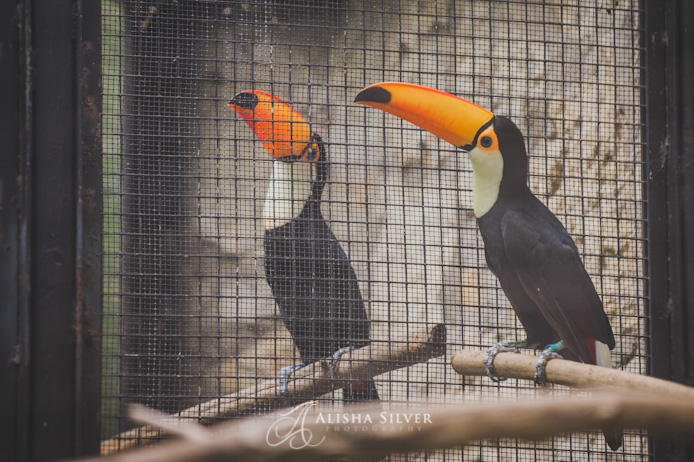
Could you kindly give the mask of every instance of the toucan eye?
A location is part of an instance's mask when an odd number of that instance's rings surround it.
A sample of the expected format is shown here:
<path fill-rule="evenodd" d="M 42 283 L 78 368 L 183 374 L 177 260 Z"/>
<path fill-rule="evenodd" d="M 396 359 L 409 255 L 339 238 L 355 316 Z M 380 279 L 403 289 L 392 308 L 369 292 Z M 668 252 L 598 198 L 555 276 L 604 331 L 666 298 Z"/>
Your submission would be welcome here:
<path fill-rule="evenodd" d="M 490 147 L 493 143 L 493 141 L 491 137 L 487 136 L 483 136 L 480 140 L 480 145 L 485 148 L 486 148 Z"/>
<path fill-rule="evenodd" d="M 318 155 L 318 150 L 312 147 L 308 149 L 306 153 L 306 159 L 309 161 L 313 161 L 317 159 Z"/>

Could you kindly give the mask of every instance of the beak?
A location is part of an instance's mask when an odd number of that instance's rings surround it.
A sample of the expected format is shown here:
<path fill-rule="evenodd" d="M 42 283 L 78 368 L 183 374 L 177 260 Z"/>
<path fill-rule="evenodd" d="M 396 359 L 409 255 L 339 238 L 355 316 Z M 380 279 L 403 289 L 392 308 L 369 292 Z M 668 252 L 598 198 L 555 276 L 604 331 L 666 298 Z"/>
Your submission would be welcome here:
<path fill-rule="evenodd" d="M 236 95 L 229 101 L 228 106 L 235 110 L 244 120 L 253 131 L 255 135 L 262 143 L 267 152 L 274 158 L 283 158 L 293 156 L 301 156 L 306 147 L 311 141 L 311 130 L 309 125 L 303 117 L 287 103 L 272 95 L 263 91 L 249 90 Z"/>
<path fill-rule="evenodd" d="M 402 83 L 380 83 L 364 88 L 356 97 L 354 103 L 367 105 L 385 111 L 410 122 L 432 133 L 438 137 L 458 147 L 473 145 L 479 131 L 491 121 L 494 114 L 468 101 L 448 93 L 422 86 Z"/>

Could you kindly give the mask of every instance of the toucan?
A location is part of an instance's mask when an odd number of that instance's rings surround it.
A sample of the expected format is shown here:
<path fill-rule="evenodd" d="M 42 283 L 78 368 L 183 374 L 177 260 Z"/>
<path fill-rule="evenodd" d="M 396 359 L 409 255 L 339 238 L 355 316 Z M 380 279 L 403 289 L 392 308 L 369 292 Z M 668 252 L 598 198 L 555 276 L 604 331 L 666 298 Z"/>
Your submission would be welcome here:
<path fill-rule="evenodd" d="M 487 264 L 498 280 L 527 334 L 527 340 L 513 345 L 544 350 L 536 370 L 536 382 L 544 384 L 544 364 L 559 351 L 567 359 L 612 368 L 611 351 L 615 346 L 615 338 L 601 300 L 583 264 L 574 241 L 560 221 L 531 191 L 528 185 L 528 158 L 522 133 L 509 118 L 497 115 L 457 96 L 427 87 L 403 83 L 379 83 L 365 88 L 356 95 L 355 103 L 374 107 L 413 123 L 468 153 L 473 173 L 473 209 L 484 244 Z M 499 344 L 488 351 L 486 364 L 490 377 L 496 378 L 493 369 L 493 356 L 505 347 Z M 622 445 L 621 432 L 608 432 L 605 437 L 611 449 L 616 450 Z"/>
<path fill-rule="evenodd" d="M 296 110 L 276 96 L 263 91 L 249 90 L 235 95 L 228 104 L 247 123 L 273 160 L 273 167 L 262 212 L 262 221 L 264 228 L 264 260 L 265 276 L 286 327 L 292 336 L 301 358 L 301 364 L 283 368 L 280 373 L 280 391 L 285 394 L 287 376 L 295 369 L 332 355 L 335 361 L 349 349 L 365 346 L 370 342 L 370 324 L 355 273 L 348 258 L 321 213 L 321 197 L 328 178 L 329 164 L 325 143 L 320 136 L 312 131 L 308 122 Z M 354 403 L 379 398 L 374 379 L 364 381 L 355 381 L 343 389 L 343 403 Z"/>

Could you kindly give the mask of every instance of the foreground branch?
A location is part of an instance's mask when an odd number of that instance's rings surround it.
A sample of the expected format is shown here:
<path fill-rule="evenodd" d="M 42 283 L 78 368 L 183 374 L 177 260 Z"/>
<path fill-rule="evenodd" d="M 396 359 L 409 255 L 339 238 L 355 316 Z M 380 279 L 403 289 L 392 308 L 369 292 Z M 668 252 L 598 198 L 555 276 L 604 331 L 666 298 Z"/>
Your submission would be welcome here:
<path fill-rule="evenodd" d="M 279 396 L 277 379 L 266 380 L 253 387 L 183 410 L 176 416 L 194 418 L 203 423 L 211 423 L 221 417 L 230 418 L 259 407 L 265 412 L 284 406 L 287 398 L 298 400 L 309 400 L 344 387 L 354 380 L 368 379 L 387 372 L 413 365 L 444 354 L 446 341 L 446 330 L 444 325 L 438 323 L 428 330 L 417 333 L 411 340 L 401 341 L 372 341 L 370 345 L 344 354 L 332 368 L 332 358 L 326 358 L 296 371 L 290 376 L 287 386 L 288 393 L 286 397 Z M 124 432 L 113 438 L 101 442 L 101 454 L 111 454 L 139 444 L 144 440 L 158 438 L 163 433 L 178 433 L 167 426 L 156 426 L 149 425 Z"/>
<path fill-rule="evenodd" d="M 677 396 L 694 400 L 694 388 L 660 379 L 628 372 L 559 359 L 553 359 L 547 363 L 546 372 L 547 383 L 552 383 L 574 387 L 619 387 L 637 391 L 648 394 L 654 394 L 662 396 Z M 498 354 L 494 361 L 495 371 L 500 377 L 533 380 L 538 356 L 512 353 L 507 352 Z M 487 376 L 483 360 L 485 352 L 464 350 L 453 355 L 451 363 L 455 371 L 462 375 L 477 376 Z"/>
<path fill-rule="evenodd" d="M 418 413 L 424 417 L 417 426 L 399 425 L 368 425 L 366 429 L 360 424 L 350 431 L 335 431 L 336 425 L 325 424 L 326 414 L 306 414 L 302 421 L 301 407 L 289 415 L 285 412 L 273 419 L 263 418 L 248 419 L 241 423 L 225 424 L 207 432 L 207 437 L 203 439 L 164 442 L 154 447 L 136 450 L 104 458 L 91 459 L 95 462 L 187 462 L 250 461 L 257 462 L 281 460 L 285 462 L 340 456 L 381 456 L 394 452 L 418 451 L 452 447 L 487 438 L 513 437 L 533 440 L 545 438 L 556 434 L 599 428 L 638 428 L 647 430 L 652 436 L 669 436 L 694 437 L 694 400 L 629 392 L 599 391 L 589 397 L 562 399 L 540 399 L 489 404 L 461 405 L 415 410 L 411 408 L 399 412 L 392 410 L 386 413 L 403 415 Z M 361 414 L 361 422 L 366 421 L 366 413 L 374 423 L 380 422 L 384 411 L 359 407 L 350 409 L 350 415 Z"/>

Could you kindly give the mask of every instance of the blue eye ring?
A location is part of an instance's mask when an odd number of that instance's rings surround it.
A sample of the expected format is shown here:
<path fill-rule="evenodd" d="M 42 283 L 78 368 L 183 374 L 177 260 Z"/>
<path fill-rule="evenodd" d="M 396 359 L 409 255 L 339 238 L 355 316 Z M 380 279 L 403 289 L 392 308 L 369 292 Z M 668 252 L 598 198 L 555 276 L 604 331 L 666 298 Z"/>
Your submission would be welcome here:
<path fill-rule="evenodd" d="M 482 136 L 480 140 L 480 145 L 485 148 L 490 148 L 488 147 L 492 146 L 493 142 L 492 138 L 488 136 Z"/>

